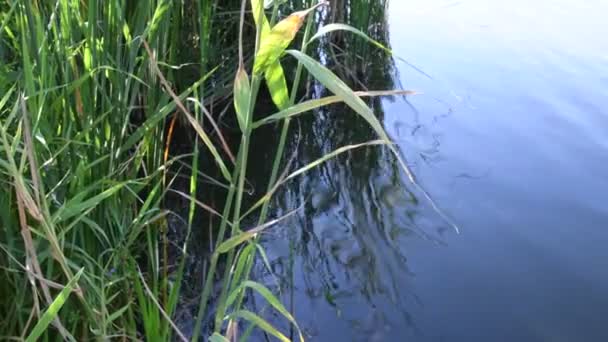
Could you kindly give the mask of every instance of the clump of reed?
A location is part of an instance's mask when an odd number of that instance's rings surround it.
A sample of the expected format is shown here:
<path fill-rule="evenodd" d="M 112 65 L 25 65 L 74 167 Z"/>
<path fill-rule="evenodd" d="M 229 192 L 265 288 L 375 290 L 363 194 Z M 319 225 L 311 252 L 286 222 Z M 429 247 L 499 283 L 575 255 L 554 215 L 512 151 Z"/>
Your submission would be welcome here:
<path fill-rule="evenodd" d="M 221 292 L 215 308 L 212 340 L 246 338 L 255 327 L 284 341 L 289 339 L 268 322 L 242 305 L 247 291 L 254 291 L 298 330 L 298 340 L 304 340 L 296 320 L 267 287 L 250 279 L 254 259 L 265 254 L 258 240 L 260 233 L 285 217 L 268 219 L 270 199 L 281 185 L 341 153 L 358 148 L 382 146 L 392 151 L 408 176 L 413 178 L 382 126 L 362 97 L 409 93 L 400 91 L 353 91 L 331 71 L 306 53 L 312 41 L 338 30 L 356 34 L 378 46 L 361 31 L 343 24 L 330 24 L 314 32 L 313 13 L 327 4 L 320 2 L 280 18 L 280 1 L 268 2 L 265 10 L 262 0 L 240 1 L 240 15 L 235 23 L 239 49 L 231 52 L 238 65 L 233 84 L 234 107 L 240 132 L 239 152 L 233 154 L 207 109 L 205 100 L 217 95 L 209 84 L 228 83 L 232 76 L 218 74 L 213 55 L 223 42 L 213 42 L 214 11 L 227 2 L 148 0 L 134 1 L 31 1 L 9 0 L 0 4 L 0 175 L 4 189 L 0 194 L 0 292 L 0 338 L 85 340 L 92 339 L 198 340 L 214 284 L 220 276 Z M 196 135 L 190 160 L 189 214 L 186 219 L 189 238 L 196 207 L 219 217 L 214 251 L 210 259 L 192 335 L 186 337 L 172 320 L 178 303 L 187 252 L 187 242 L 182 246 L 177 267 L 169 269 L 167 251 L 168 209 L 162 205 L 173 179 L 168 167 L 185 157 L 169 155 L 166 130 L 172 115 L 179 115 Z M 291 119 L 335 102 L 343 102 L 368 123 L 377 136 L 377 140 L 342 147 L 295 171 L 283 159 Z M 243 207 L 251 137 L 260 126 L 277 123 L 282 127 L 267 190 L 251 208 Z M 197 200 L 198 154 L 203 149 L 209 152 L 228 190 L 223 210 L 219 213 Z M 185 37 L 198 47 L 195 79 L 187 82 L 180 76 L 179 55 Z M 297 103 L 295 97 L 306 73 L 335 95 Z M 253 120 L 261 86 L 266 86 L 279 112 Z M 244 56 L 244 25 L 248 17 L 255 25 L 254 55 L 249 60 Z M 297 61 L 289 88 L 281 62 L 285 57 Z M 243 220 L 256 213 L 257 226 L 243 227 Z M 249 322 L 248 328 L 241 331 L 239 322 Z M 217 267 L 223 256 L 226 267 Z"/>

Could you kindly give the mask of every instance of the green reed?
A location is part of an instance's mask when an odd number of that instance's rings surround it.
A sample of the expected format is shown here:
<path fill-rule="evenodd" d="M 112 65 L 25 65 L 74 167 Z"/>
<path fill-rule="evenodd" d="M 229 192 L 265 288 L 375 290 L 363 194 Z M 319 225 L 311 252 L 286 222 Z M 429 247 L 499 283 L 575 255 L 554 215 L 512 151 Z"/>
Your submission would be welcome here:
<path fill-rule="evenodd" d="M 255 326 L 283 341 L 288 338 L 257 314 L 243 307 L 243 298 L 250 289 L 264 298 L 269 306 L 300 331 L 295 318 L 266 286 L 250 280 L 254 259 L 266 256 L 258 237 L 265 230 L 296 212 L 268 221 L 269 201 L 281 185 L 339 154 L 358 148 L 387 145 L 400 161 L 406 173 L 410 174 L 379 122 L 361 97 L 400 94 L 405 92 L 354 92 L 332 72 L 307 54 L 310 39 L 320 39 L 313 32 L 315 12 L 326 3 L 309 1 L 275 2 L 265 10 L 261 0 L 225 1 L 196 0 L 86 1 L 62 0 L 37 2 L 9 0 L 0 4 L 0 178 L 6 191 L 0 192 L 0 303 L 0 338 L 28 339 L 141 339 L 153 341 L 188 340 L 173 320 L 178 307 L 191 231 L 196 228 L 195 210 L 213 211 L 197 199 L 200 170 L 198 154 L 204 151 L 210 155 L 227 190 L 224 204 L 218 227 L 212 227 L 217 238 L 208 265 L 191 341 L 198 340 L 213 288 L 219 275 L 221 284 L 211 339 L 247 337 Z M 344 146 L 297 170 L 281 169 L 290 122 L 296 116 L 334 102 L 344 102 L 368 123 L 380 139 L 361 144 Z M 275 122 L 283 123 L 266 193 L 251 207 L 244 208 L 251 137 L 260 126 Z M 189 187 L 185 195 L 189 202 L 185 237 L 176 257 L 170 255 L 169 221 L 170 207 L 165 201 L 175 178 L 171 168 L 189 162 Z M 232 95 L 240 136 L 239 153 L 233 154 L 209 109 L 214 103 Z M 305 71 L 335 96 L 295 103 Z M 168 153 L 174 122 L 193 132 L 192 154 Z M 266 86 L 279 112 L 254 121 L 261 86 Z M 257 211 L 258 226 L 245 229 L 242 219 Z M 365 35 L 356 29 L 339 26 L 322 32 L 322 36 L 335 31 Z M 296 60 L 295 70 L 283 70 L 282 61 L 288 57 Z M 245 21 L 255 23 L 255 33 L 244 35 Z M 252 46 L 254 53 L 244 56 L 244 46 Z M 284 74 L 293 74 L 291 88 Z M 247 322 L 250 328 L 241 331 L 239 324 Z M 240 15 L 225 14 L 240 7 Z M 234 47 L 235 36 L 238 32 L 238 52 Z M 303 11 L 291 13 L 294 6 Z M 296 44 L 301 50 L 288 50 Z"/>

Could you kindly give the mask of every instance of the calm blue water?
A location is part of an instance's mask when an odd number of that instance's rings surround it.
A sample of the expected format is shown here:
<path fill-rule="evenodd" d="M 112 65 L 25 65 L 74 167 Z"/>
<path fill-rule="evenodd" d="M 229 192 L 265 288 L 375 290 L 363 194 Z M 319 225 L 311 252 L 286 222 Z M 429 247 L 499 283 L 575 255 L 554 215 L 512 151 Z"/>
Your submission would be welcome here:
<path fill-rule="evenodd" d="M 282 298 L 294 312 L 310 341 L 608 341 L 608 1 L 539 0 L 491 1 L 393 0 L 388 7 L 391 49 L 432 76 L 428 78 L 398 61 L 398 84 L 425 94 L 381 103 L 385 128 L 399 144 L 422 185 L 460 229 L 458 234 L 445 223 L 403 176 L 388 153 L 370 149 L 332 162 L 306 177 L 279 200 L 288 208 L 308 200 L 304 214 L 279 227 L 263 239 L 278 280 L 261 270 L 266 284 L 282 283 Z M 308 123 L 318 140 L 339 134 L 324 127 L 325 113 L 321 113 Z"/>

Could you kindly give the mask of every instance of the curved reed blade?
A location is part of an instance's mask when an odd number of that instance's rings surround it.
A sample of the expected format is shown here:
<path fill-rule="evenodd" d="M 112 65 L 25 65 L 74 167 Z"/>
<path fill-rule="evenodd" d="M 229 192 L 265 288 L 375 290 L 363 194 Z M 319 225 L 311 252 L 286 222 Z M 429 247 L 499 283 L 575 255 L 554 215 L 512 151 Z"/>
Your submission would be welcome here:
<path fill-rule="evenodd" d="M 360 30 L 356 28 L 346 24 L 338 23 L 331 23 L 320 28 L 311 38 L 307 43 L 307 44 L 319 38 L 332 32 L 339 31 L 345 31 L 350 32 L 364 39 L 373 45 L 383 50 L 401 61 L 406 64 L 413 69 L 430 79 L 434 79 L 431 76 L 410 62 L 405 59 L 394 54 L 394 52 L 379 42 L 373 39 L 366 34 Z"/>
<path fill-rule="evenodd" d="M 287 108 L 277 113 L 273 114 L 253 123 L 252 128 L 256 128 L 268 124 L 285 119 L 294 117 L 301 114 L 332 104 L 337 103 L 344 102 L 343 98 L 339 96 L 329 96 L 318 99 L 309 100 Z M 407 95 L 415 95 L 420 93 L 410 90 L 393 90 L 391 91 L 364 91 L 354 92 L 355 95 L 359 97 L 376 97 L 380 96 Z"/>
<path fill-rule="evenodd" d="M 57 318 L 59 311 L 63 306 L 72 292 L 77 286 L 79 280 L 85 269 L 81 268 L 68 283 L 53 301 L 25 340 L 27 342 L 33 342 L 38 340 L 38 339 L 48 327 L 53 320 Z"/>

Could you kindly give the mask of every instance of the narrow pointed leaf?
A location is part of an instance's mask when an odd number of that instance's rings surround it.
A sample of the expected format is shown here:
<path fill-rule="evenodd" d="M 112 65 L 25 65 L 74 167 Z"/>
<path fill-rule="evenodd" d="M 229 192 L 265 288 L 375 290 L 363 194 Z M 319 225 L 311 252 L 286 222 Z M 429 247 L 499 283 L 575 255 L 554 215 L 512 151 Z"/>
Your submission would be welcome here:
<path fill-rule="evenodd" d="M 232 283 L 231 288 L 232 292 L 238 286 L 241 281 L 241 277 L 245 269 L 246 264 L 252 254 L 253 249 L 256 243 L 252 243 L 243 248 L 239 254 L 237 258 L 236 264 L 234 268 L 234 275 L 231 281 Z"/>
<path fill-rule="evenodd" d="M 125 186 L 128 183 L 124 182 L 113 186 L 94 196 L 85 200 L 79 197 L 75 197 L 60 207 L 54 215 L 52 219 L 55 224 L 62 222 L 94 207 L 104 200 L 112 196 Z"/>
<path fill-rule="evenodd" d="M 373 45 L 383 50 L 401 61 L 420 73 L 427 77 L 432 79 L 432 77 L 408 61 L 394 54 L 394 52 L 378 41 L 373 39 L 363 32 L 351 26 L 346 24 L 337 23 L 333 23 L 324 26 L 319 29 L 316 33 L 307 43 L 308 44 L 326 34 L 336 31 L 347 31 L 359 36 L 366 40 Z"/>
<path fill-rule="evenodd" d="M 371 38 L 366 34 L 358 29 L 346 24 L 337 23 L 333 23 L 324 26 L 319 29 L 311 38 L 307 43 L 308 44 L 317 39 L 329 33 L 336 31 L 347 31 L 355 34 L 363 38 L 372 44 L 385 51 L 392 55 L 392 51 L 379 42 Z"/>
<path fill-rule="evenodd" d="M 343 146 L 302 167 L 292 173 L 281 182 L 284 183 L 293 178 L 308 171 L 313 168 L 341 154 L 351 150 L 356 149 L 367 146 L 382 145 L 391 145 L 390 141 L 384 140 L 375 140 L 364 143 L 344 146 Z"/>
<path fill-rule="evenodd" d="M 244 242 L 249 240 L 253 238 L 256 234 L 262 231 L 262 230 L 267 227 L 263 226 L 258 228 L 252 229 L 241 233 L 224 241 L 216 250 L 217 253 L 220 254 L 226 253 L 235 248 Z"/>
<path fill-rule="evenodd" d="M 287 53 L 295 57 L 317 80 L 331 91 L 369 123 L 379 137 L 388 142 L 389 138 L 381 124 L 376 117 L 373 112 L 347 85 L 328 69 L 312 58 L 296 50 L 288 50 Z"/>
<path fill-rule="evenodd" d="M 335 103 L 343 102 L 342 98 L 338 96 L 329 96 L 324 98 L 309 100 L 287 108 L 253 123 L 252 128 L 256 128 L 263 125 L 269 124 L 273 122 L 292 117 L 318 108 Z M 390 96 L 395 95 L 410 95 L 419 94 L 415 91 L 409 90 L 393 90 L 391 91 L 364 91 L 354 92 L 355 96 L 362 97 Z"/>
<path fill-rule="evenodd" d="M 240 310 L 231 315 L 231 317 L 235 317 L 242 318 L 256 325 L 268 333 L 272 335 L 278 339 L 283 342 L 290 342 L 289 338 L 287 338 L 284 334 L 280 332 L 268 322 L 257 315 L 249 311 L 245 310 Z"/>
<path fill-rule="evenodd" d="M 295 326 L 298 331 L 300 341 L 303 342 L 304 338 L 298 325 L 295 319 L 291 314 L 284 306 L 280 301 L 268 288 L 261 284 L 257 282 L 246 280 L 240 287 L 237 291 L 234 291 L 227 301 L 227 305 L 231 305 L 234 301 L 239 293 L 242 289 L 247 287 L 253 289 L 260 295 L 276 310 L 287 319 Z"/>
<path fill-rule="evenodd" d="M 25 341 L 28 342 L 33 342 L 37 340 L 48 327 L 51 322 L 56 318 L 60 310 L 63 306 L 74 289 L 76 288 L 78 281 L 84 270 L 82 267 L 78 272 L 68 283 L 54 300 L 48 308 L 44 313 L 38 322 L 34 327 Z"/>
<path fill-rule="evenodd" d="M 257 234 L 296 213 L 300 209 L 296 209 L 276 219 L 267 222 L 254 228 L 250 229 L 228 239 L 218 246 L 215 253 L 222 254 L 227 252 L 233 249 L 242 243 L 251 239 Z"/>

